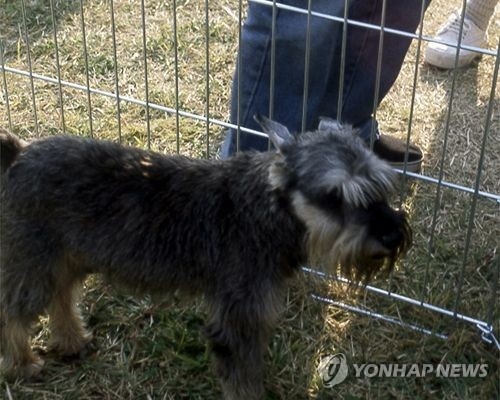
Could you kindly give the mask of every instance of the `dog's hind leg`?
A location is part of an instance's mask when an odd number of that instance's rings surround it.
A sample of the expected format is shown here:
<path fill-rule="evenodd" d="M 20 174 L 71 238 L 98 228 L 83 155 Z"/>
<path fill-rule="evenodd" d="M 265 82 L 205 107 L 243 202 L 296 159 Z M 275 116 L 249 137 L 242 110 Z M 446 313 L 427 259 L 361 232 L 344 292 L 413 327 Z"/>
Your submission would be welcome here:
<path fill-rule="evenodd" d="M 54 237 L 44 224 L 12 218 L 12 214 L 6 213 L 1 223 L 2 237 L 0 244 L 0 353 L 2 357 L 1 366 L 8 376 L 15 376 L 28 378 L 39 373 L 43 365 L 43 361 L 30 348 L 30 334 L 31 328 L 37 321 L 39 316 L 45 313 L 55 294 L 55 280 L 59 275 L 57 269 L 59 257 L 61 252 Z"/>
<path fill-rule="evenodd" d="M 0 341 L 1 357 L 0 361 L 1 369 L 9 376 L 29 378 L 38 374 L 41 370 L 44 364 L 43 360 L 32 352 L 29 341 L 31 324 L 35 321 L 28 319 L 7 317 L 3 309 L 0 313 Z"/>
<path fill-rule="evenodd" d="M 92 335 L 86 330 L 77 304 L 85 274 L 79 271 L 76 265 L 67 258 L 58 270 L 58 278 L 55 284 L 55 288 L 54 295 L 48 309 L 49 315 L 49 324 L 51 332 L 51 339 L 49 348 L 62 356 L 69 356 L 78 355 L 92 339 Z"/>
<path fill-rule="evenodd" d="M 0 271 L 0 341 L 1 369 L 5 371 L 7 375 L 28 378 L 37 374 L 42 370 L 43 362 L 39 356 L 33 353 L 30 346 L 30 333 L 32 325 L 37 321 L 39 315 L 43 313 L 50 300 L 51 292 L 45 276 L 39 276 L 25 272 L 30 270 L 25 259 L 21 260 L 10 258 L 11 261 L 20 261 L 22 262 L 3 263 L 8 257 L 2 257 L 2 265 Z"/>

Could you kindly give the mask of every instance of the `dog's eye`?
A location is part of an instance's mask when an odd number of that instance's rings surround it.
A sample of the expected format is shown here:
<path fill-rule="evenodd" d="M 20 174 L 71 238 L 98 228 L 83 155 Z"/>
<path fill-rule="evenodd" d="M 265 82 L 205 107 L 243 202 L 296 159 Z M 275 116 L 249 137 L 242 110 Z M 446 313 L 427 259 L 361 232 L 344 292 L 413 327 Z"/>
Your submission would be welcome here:
<path fill-rule="evenodd" d="M 342 198 L 338 190 L 336 189 L 330 190 L 332 191 L 327 192 L 327 196 L 328 202 L 332 205 L 340 205 L 342 201 Z"/>
<path fill-rule="evenodd" d="M 335 208 L 339 207 L 342 203 L 342 199 L 340 194 L 339 194 L 338 190 L 334 189 L 332 190 L 326 191 L 317 196 L 317 202 L 319 205 L 328 209 L 331 208 Z"/>

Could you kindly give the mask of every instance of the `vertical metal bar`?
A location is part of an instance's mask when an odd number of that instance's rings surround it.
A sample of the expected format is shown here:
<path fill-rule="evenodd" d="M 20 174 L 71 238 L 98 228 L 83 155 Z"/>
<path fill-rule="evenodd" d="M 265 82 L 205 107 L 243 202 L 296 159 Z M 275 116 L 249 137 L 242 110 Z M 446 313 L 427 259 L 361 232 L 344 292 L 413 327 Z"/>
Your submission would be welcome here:
<path fill-rule="evenodd" d="M 310 70 L 310 44 L 311 36 L 312 0 L 308 0 L 307 27 L 306 36 L 305 57 L 304 64 L 305 62 L 304 71 L 304 82 L 303 97 L 302 120 L 302 124 L 301 131 L 304 132 L 307 126 L 307 119 L 308 97 L 309 76 Z"/>
<path fill-rule="evenodd" d="M 269 105 L 269 118 L 273 120 L 274 110 L 275 88 L 276 54 L 276 22 L 278 11 L 276 0 L 273 0 L 272 11 L 271 35 L 270 62 L 270 82 Z M 271 143 L 268 139 L 268 150 L 271 150 Z"/>
<path fill-rule="evenodd" d="M 206 122 L 206 158 L 210 158 L 210 92 L 210 37 L 209 14 L 209 4 L 208 0 L 205 0 L 205 76 L 206 84 L 205 88 L 206 100 L 206 107 L 205 111 L 206 117 L 205 124 Z"/>
<path fill-rule="evenodd" d="M 151 141 L 150 118 L 149 91 L 148 72 L 147 51 L 146 22 L 146 18 L 145 5 L 144 0 L 141 0 L 141 12 L 142 34 L 143 57 L 144 71 L 145 97 L 146 124 L 147 136 L 147 145 L 149 150 L 151 147 Z"/>
<path fill-rule="evenodd" d="M 4 47 L 3 43 L 0 43 L 0 64 L 2 67 L 2 77 L 6 102 L 6 109 L 8 121 L 9 130 L 12 130 L 12 121 L 11 116 L 10 105 L 8 89 L 5 70 Z"/>
<path fill-rule="evenodd" d="M 422 3 L 419 27 L 418 32 L 418 38 L 417 49 L 414 72 L 413 83 L 413 88 L 411 98 L 410 111 L 406 141 L 406 147 L 407 151 L 405 152 L 404 161 L 403 176 L 401 180 L 401 185 L 400 196 L 402 201 L 406 197 L 405 190 L 407 182 L 407 171 L 408 153 L 415 105 L 416 93 L 416 89 L 418 81 L 419 71 L 419 63 L 422 45 L 423 30 L 425 9 L 425 0 L 423 0 Z M 429 280 L 430 272 L 429 266 L 431 262 L 427 262 L 426 264 L 422 288 L 419 298 L 422 305 L 425 300 L 425 292 Z"/>
<path fill-rule="evenodd" d="M 380 25 L 379 42 L 377 57 L 376 73 L 375 78 L 374 96 L 373 115 L 373 119 L 376 121 L 379 94 L 380 90 L 380 84 L 382 67 L 383 57 L 384 41 L 386 18 L 387 1 L 383 0 L 382 5 Z M 370 148 L 373 149 L 375 138 L 375 134 L 376 124 L 372 124 L 371 128 L 370 137 Z M 392 292 L 392 286 L 393 272 L 391 272 L 387 283 L 387 288 L 388 294 Z"/>
<path fill-rule="evenodd" d="M 93 137 L 93 130 L 92 111 L 92 107 L 90 87 L 89 67 L 88 62 L 88 54 L 86 36 L 83 0 L 80 0 L 81 29 L 82 33 L 83 54 L 85 67 L 86 85 L 87 91 L 86 89 L 87 98 L 88 114 L 90 137 Z"/>
<path fill-rule="evenodd" d="M 401 180 L 401 198 L 405 197 L 404 196 L 404 188 L 406 187 L 407 175 L 406 176 L 409 152 L 408 151 L 410 143 L 415 104 L 416 94 L 416 90 L 418 82 L 419 70 L 419 63 L 422 45 L 423 29 L 425 9 L 425 0 L 422 0 L 421 5 L 420 18 L 417 43 L 416 58 L 414 68 L 413 85 L 413 89 L 411 95 L 410 107 L 410 111 L 408 123 L 408 127 L 406 139 L 406 150 L 404 156 L 403 177 Z"/>
<path fill-rule="evenodd" d="M 445 132 L 439 167 L 439 171 L 437 187 L 432 220 L 430 232 L 429 243 L 428 242 L 429 251 L 432 252 L 436 225 L 437 223 L 438 210 L 440 205 L 441 190 L 444 173 L 444 163 L 447 147 L 453 102 L 454 95 L 457 78 L 457 72 L 458 60 L 463 34 L 463 24 L 465 16 L 465 10 L 466 0 L 464 0 L 463 4 L 461 20 L 458 36 L 457 50 L 454 67 L 447 112 L 445 123 Z"/>
<path fill-rule="evenodd" d="M 490 327 L 493 325 L 494 313 L 495 308 L 499 305 L 497 304 L 498 300 L 497 293 L 498 289 L 500 276 L 500 257 L 495 254 L 494 257 L 496 256 L 496 263 L 494 260 L 493 263 L 497 265 L 494 268 L 493 278 L 490 290 L 491 290 L 491 297 L 488 304 L 488 309 L 486 313 L 486 321 Z M 500 211 L 500 202 L 499 205 L 499 213 Z"/>
<path fill-rule="evenodd" d="M 66 132 L 66 128 L 64 112 L 63 89 L 61 81 L 61 69 L 59 55 L 59 50 L 57 36 L 57 24 L 56 15 L 54 7 L 54 0 L 50 0 L 50 5 L 52 21 L 53 29 L 53 34 L 55 49 L 55 56 L 57 73 L 58 89 L 60 106 L 61 114 L 61 122 L 63 131 Z"/>
<path fill-rule="evenodd" d="M 177 0 L 173 0 L 173 25 L 174 47 L 174 65 L 175 73 L 174 71 L 175 89 L 175 111 L 176 124 L 176 151 L 178 155 L 180 152 L 180 130 L 179 99 L 179 71 L 178 48 L 178 41 L 177 18 Z"/>
<path fill-rule="evenodd" d="M 380 25 L 379 45 L 378 50 L 376 72 L 374 94 L 374 100 L 373 117 L 375 121 L 376 119 L 378 105 L 378 101 L 380 89 L 380 81 L 382 65 L 383 57 L 384 37 L 385 31 L 386 15 L 386 11 L 387 1 L 383 0 L 382 5 L 382 9 Z M 372 124 L 370 136 L 370 148 L 373 149 L 375 138 L 375 124 Z"/>
<path fill-rule="evenodd" d="M 27 49 L 27 60 L 28 64 L 30 81 L 30 85 L 32 104 L 33 115 L 35 124 L 35 131 L 38 138 L 40 136 L 38 118 L 36 105 L 36 101 L 34 83 L 31 55 L 30 43 L 27 24 L 26 9 L 25 4 L 25 0 L 22 0 L 21 5 L 22 3 L 22 9 L 23 21 L 26 45 Z"/>
<path fill-rule="evenodd" d="M 115 94 L 117 112 L 118 134 L 119 142 L 122 143 L 121 120 L 120 93 L 119 88 L 118 68 L 117 51 L 116 41 L 115 26 L 114 0 L 110 0 L 110 6 L 111 28 L 112 33 L 113 53 L 114 72 Z"/>
<path fill-rule="evenodd" d="M 238 45 L 237 68 L 237 79 L 236 84 L 237 98 L 236 123 L 237 127 L 236 134 L 236 152 L 239 152 L 240 148 L 241 124 L 241 74 L 242 70 L 241 66 L 242 58 L 241 54 L 242 44 L 242 21 L 243 9 L 242 0 L 239 0 L 238 5 Z"/>
<path fill-rule="evenodd" d="M 497 57 L 492 81 L 490 98 L 488 105 L 484 131 L 478 164 L 476 177 L 474 185 L 474 192 L 470 208 L 469 220 L 468 225 L 465 242 L 465 246 L 462 264 L 456 290 L 456 294 L 454 308 L 454 314 L 456 318 L 458 308 L 460 303 L 462 286 L 463 286 L 464 274 L 472 238 L 475 214 L 477 205 L 479 189 L 483 167 L 487 141 L 490 132 L 495 96 L 495 90 L 497 86 L 499 68 L 500 58 L 500 38 L 499 40 L 497 51 Z"/>
<path fill-rule="evenodd" d="M 271 35 L 270 62 L 271 67 L 270 76 L 269 114 L 269 118 L 273 119 L 274 109 L 275 87 L 275 79 L 276 57 L 276 22 L 278 11 L 276 0 L 273 0 L 272 11 Z"/>
<path fill-rule="evenodd" d="M 339 85 L 338 94 L 337 113 L 336 117 L 337 121 L 342 122 L 343 95 L 345 75 L 346 49 L 347 47 L 348 20 L 348 16 L 350 5 L 350 0 L 344 0 L 344 17 L 342 33 L 341 58 L 340 62 Z"/>

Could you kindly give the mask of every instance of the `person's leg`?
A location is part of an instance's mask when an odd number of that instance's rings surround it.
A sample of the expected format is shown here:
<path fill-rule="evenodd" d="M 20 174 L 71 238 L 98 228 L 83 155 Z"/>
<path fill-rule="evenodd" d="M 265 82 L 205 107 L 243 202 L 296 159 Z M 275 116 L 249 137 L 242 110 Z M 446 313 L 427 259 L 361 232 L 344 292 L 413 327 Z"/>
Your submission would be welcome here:
<path fill-rule="evenodd" d="M 370 120 L 372 112 L 391 87 L 398 75 L 411 39 L 385 32 L 379 94 L 376 101 L 375 92 L 380 29 L 369 29 L 349 24 L 347 32 L 347 44 L 343 82 L 343 102 L 342 113 L 337 113 L 341 64 L 342 32 L 342 22 L 335 22 L 314 16 L 311 20 L 308 93 L 306 129 L 315 129 L 320 116 L 336 118 L 360 127 L 365 136 L 373 131 Z M 242 33 L 240 60 L 241 78 L 236 72 L 233 84 L 231 111 L 231 122 L 253 129 L 260 129 L 252 119 L 255 113 L 268 114 L 271 70 L 272 11 L 270 7 L 250 3 L 249 16 Z M 292 11 L 278 10 L 276 20 L 275 49 L 275 77 L 273 118 L 287 125 L 292 132 L 301 131 L 302 117 L 307 27 L 307 16 Z M 414 33 L 420 20 L 422 0 L 401 3 L 396 0 L 388 0 L 386 6 L 385 26 Z M 268 142 L 266 138 L 241 132 L 237 140 L 236 130 L 230 130 L 222 149 L 221 156 L 226 157 L 236 151 L 236 142 L 241 150 L 253 149 L 268 150 Z M 348 18 L 380 26 L 383 0 L 368 2 L 361 0 L 352 0 Z M 343 1 L 326 0 L 315 3 L 320 11 L 343 18 Z M 304 6 L 302 1 L 289 1 L 291 5 Z M 404 152 L 396 156 L 403 158 Z M 421 159 L 421 152 L 415 155 Z"/>
<path fill-rule="evenodd" d="M 297 132 L 302 129 L 302 115 L 304 91 L 305 62 L 308 15 L 293 11 L 281 9 L 276 9 L 275 34 L 272 38 L 273 8 L 268 6 L 249 2 L 248 17 L 243 28 L 239 57 L 240 64 L 237 68 L 234 76 L 231 101 L 231 122 L 247 128 L 261 130 L 252 117 L 257 113 L 269 116 L 271 75 L 274 68 L 273 118 L 286 124 L 290 131 Z M 341 23 L 318 17 L 311 17 L 309 58 L 308 65 L 309 70 L 306 129 L 311 129 L 317 126 L 317 113 L 326 88 L 333 62 L 336 56 L 342 27 Z M 255 149 L 263 151 L 268 149 L 268 140 L 264 137 L 240 132 L 237 140 L 237 130 L 230 129 L 221 153 L 223 157 L 233 153 L 238 142 L 240 150 Z M 344 1 L 321 0 L 313 2 L 314 10 L 331 15 L 343 15 Z M 286 0 L 287 5 L 303 8 L 307 3 L 302 0 Z M 272 39 L 275 44 L 274 66 L 271 65 L 271 53 Z"/>
<path fill-rule="evenodd" d="M 341 120 L 356 126 L 362 125 L 369 119 L 376 108 L 389 91 L 398 76 L 412 39 L 408 37 L 384 31 L 383 37 L 380 30 L 356 26 L 349 26 L 346 53 L 345 80 Z M 398 0 L 386 0 L 385 9 L 385 27 L 410 33 L 414 33 L 419 25 L 422 9 L 422 0 L 414 0 L 402 2 Z M 349 13 L 349 18 L 357 21 L 380 26 L 382 21 L 383 5 L 383 0 L 374 1 L 369 6 L 365 0 L 353 1 Z M 381 70 L 377 71 L 377 66 L 379 62 L 379 43 L 382 35 Z M 377 72 L 380 74 L 378 95 L 375 99 L 377 80 Z M 326 102 L 322 103 L 326 106 L 330 105 Z M 336 111 L 337 105 L 332 109 Z"/>
<path fill-rule="evenodd" d="M 404 35 L 384 31 L 383 36 L 381 30 L 348 24 L 341 111 L 338 113 L 338 100 L 340 61 L 336 59 L 336 65 L 330 69 L 332 73 L 329 80 L 327 93 L 321 104 L 319 115 L 335 118 L 352 125 L 358 129 L 358 133 L 367 143 L 371 143 L 371 137 L 374 133 L 373 151 L 396 168 L 406 168 L 414 173 L 420 169 L 423 155 L 420 149 L 411 143 L 387 136 L 379 134 L 377 121 L 373 119 L 372 114 L 389 91 L 398 76 L 412 39 Z M 379 27 L 384 19 L 384 27 L 414 34 L 419 24 L 422 13 L 427 7 L 430 1 L 416 0 L 402 2 L 395 0 L 385 0 L 385 16 L 383 10 L 384 0 L 369 2 L 360 0 L 351 2 L 348 19 L 369 24 Z M 378 49 L 382 37 L 382 52 Z M 379 79 L 377 92 L 377 74 Z M 380 55 L 380 72 L 378 67 Z"/>
<path fill-rule="evenodd" d="M 479 29 L 486 32 L 488 26 L 497 4 L 499 0 L 468 0 L 466 6 L 466 18 L 470 19 Z"/>

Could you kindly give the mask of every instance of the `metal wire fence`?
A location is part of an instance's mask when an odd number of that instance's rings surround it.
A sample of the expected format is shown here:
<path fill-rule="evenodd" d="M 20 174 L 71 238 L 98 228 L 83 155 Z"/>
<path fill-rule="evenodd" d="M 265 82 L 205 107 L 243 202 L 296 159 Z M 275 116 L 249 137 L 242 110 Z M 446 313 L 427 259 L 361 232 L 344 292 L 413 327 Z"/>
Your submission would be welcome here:
<path fill-rule="evenodd" d="M 98 138 L 108 131 L 116 132 L 114 139 L 128 142 L 131 119 L 136 118 L 145 137 L 139 141 L 139 145 L 208 157 L 216 157 L 220 133 L 228 128 L 265 137 L 263 133 L 230 122 L 219 97 L 228 96 L 228 89 L 220 89 L 220 76 L 225 76 L 229 86 L 233 64 L 225 65 L 221 73 L 217 65 L 220 49 L 225 49 L 226 57 L 236 62 L 235 50 L 242 43 L 241 28 L 245 18 L 246 2 L 220 4 L 217 8 L 206 0 L 198 0 L 196 10 L 184 13 L 189 1 L 150 2 L 143 0 L 134 4 L 113 0 L 95 5 L 82 0 L 71 2 L 54 0 L 35 2 L 22 1 L 5 5 L 0 18 L 1 35 L 0 64 L 2 86 L 0 104 L 4 111 L 0 123 L 28 135 L 39 136 L 62 131 L 87 134 Z M 398 275 L 366 287 L 367 295 L 385 298 L 392 304 L 399 303 L 443 318 L 474 326 L 484 340 L 500 349 L 498 338 L 498 300 L 500 259 L 497 253 L 500 221 L 500 169 L 494 155 L 500 151 L 498 111 L 498 77 L 500 61 L 500 42 L 496 49 L 462 47 L 479 53 L 490 67 L 480 78 L 490 89 L 484 100 L 483 112 L 474 133 L 476 158 L 466 180 L 446 172 L 454 121 L 463 73 L 454 68 L 446 77 L 448 88 L 445 109 L 441 111 L 440 144 L 433 168 L 418 174 L 402 170 L 401 198 L 411 203 L 412 195 L 407 188 L 412 185 L 427 196 L 416 202 L 425 203 L 413 218 L 421 219 L 419 252 L 406 262 L 421 270 L 418 285 L 410 272 L 403 282 Z M 268 0 L 249 0 L 279 10 L 286 10 L 343 24 L 344 28 L 355 26 L 378 31 L 381 36 L 391 34 L 413 38 L 413 60 L 407 61 L 408 69 L 406 99 L 405 139 L 413 138 L 419 124 L 418 89 L 422 66 L 421 47 L 436 40 L 424 33 L 425 13 L 422 7 L 420 28 L 414 33 L 351 20 L 347 13 L 340 17 L 314 11 L 310 0 L 302 8 Z M 438 327 L 412 320 L 412 312 L 390 314 L 373 308 L 369 303 L 355 304 L 339 301 L 317 294 L 314 298 L 334 306 L 443 338 L 449 335 L 449 323 L 444 321 L 445 333 Z M 454 236 L 456 225 L 443 223 L 443 209 L 450 203 L 460 217 L 460 238 Z M 123 36 L 117 37 L 124 24 L 136 24 L 135 36 L 128 37 L 136 46 L 123 52 Z M 186 92 L 185 76 L 195 73 L 197 83 L 186 91 L 199 91 L 202 101 L 192 107 Z M 193 12 L 198 13 L 197 23 L 192 23 L 189 30 L 199 39 L 186 38 L 186 18 Z M 345 279 L 328 275 L 310 268 L 303 268 L 306 273 L 348 284 Z M 125 7 L 133 8 L 139 17 L 133 21 L 121 21 Z M 127 63 L 132 60 L 141 67 L 131 80 L 127 79 Z M 159 141 L 165 119 L 174 135 Z M 172 97 L 162 97 L 162 76 L 172 92 Z M 97 9 L 106 11 L 107 16 L 98 22 L 92 15 Z M 305 121 L 308 93 L 306 83 L 302 113 Z M 440 243 L 461 240 L 459 250 Z M 308 72 L 308 45 L 313 38 L 307 35 L 305 64 Z M 270 99 L 274 97 L 274 76 L 270 76 Z M 183 135 L 185 127 L 196 130 L 194 137 Z M 154 18 L 164 8 L 169 19 Z M 230 25 L 229 40 L 219 31 Z M 128 117 L 131 106 L 141 111 Z M 105 32 L 104 44 L 99 42 L 99 32 Z M 99 58 L 100 52 L 107 54 L 109 62 Z M 373 110 L 383 121 L 384 111 Z M 163 64 L 168 73 L 157 75 Z M 72 29 L 62 28 L 69 18 Z M 164 41 L 154 44 L 159 32 Z M 70 74 L 75 63 L 79 74 Z M 44 96 L 54 97 L 47 105 Z M 49 53 L 48 62 L 41 61 Z M 272 101 L 268 113 L 273 114 Z M 198 150 L 191 150 L 194 141 Z M 74 118 L 76 108 L 80 117 Z"/>

